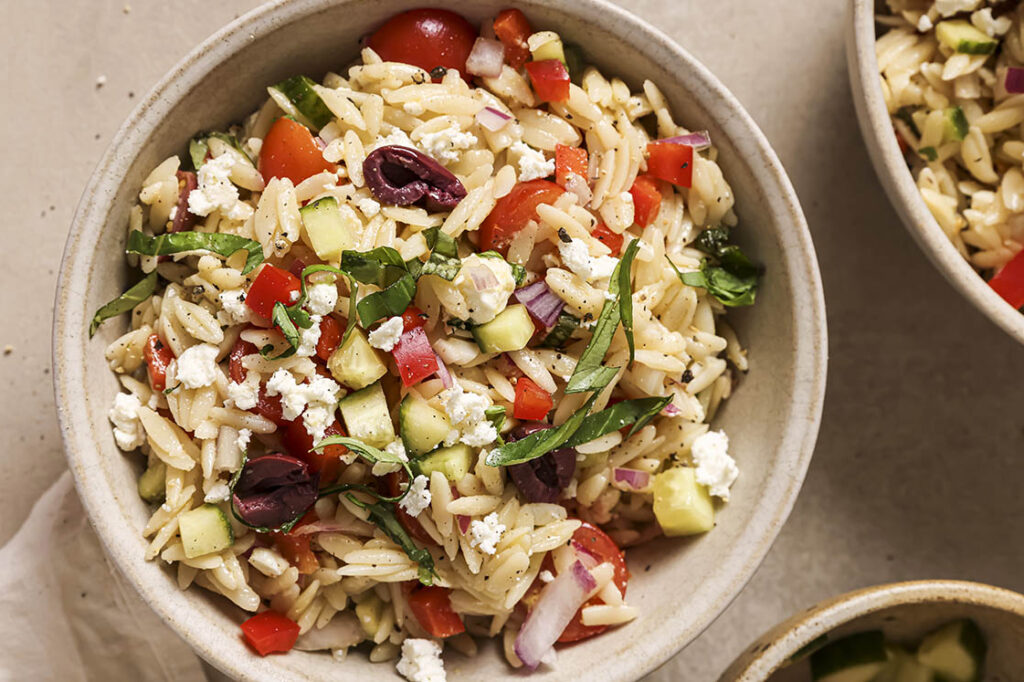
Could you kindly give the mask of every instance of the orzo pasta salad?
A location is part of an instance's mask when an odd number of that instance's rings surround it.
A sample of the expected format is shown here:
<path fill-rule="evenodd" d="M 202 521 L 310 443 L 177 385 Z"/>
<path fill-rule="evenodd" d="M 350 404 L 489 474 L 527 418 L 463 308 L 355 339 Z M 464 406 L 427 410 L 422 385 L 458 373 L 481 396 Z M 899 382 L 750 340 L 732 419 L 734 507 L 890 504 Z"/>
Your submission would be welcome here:
<path fill-rule="evenodd" d="M 707 133 L 688 131 L 674 121 L 656 84 L 646 81 L 639 92 L 587 65 L 582 51 L 550 31 L 534 31 L 521 11 L 509 8 L 480 30 L 452 11 L 414 10 L 393 17 L 366 40 L 358 62 L 317 82 L 300 74 L 270 87 L 267 103 L 237 127 L 196 135 L 185 154 L 169 157 L 146 177 L 128 224 L 127 260 L 142 273 L 139 283 L 96 313 L 92 331 L 108 318 L 131 310 L 131 331 L 109 345 L 106 356 L 124 388 L 109 411 L 117 446 L 146 460 L 137 491 L 152 506 L 146 557 L 172 565 L 181 589 L 196 583 L 253 614 L 240 627 L 256 654 L 326 650 L 340 660 L 357 647 L 373 661 L 397 660 L 398 671 L 413 681 L 444 679 L 442 646 L 471 657 L 479 637 L 500 637 L 510 666 L 533 668 L 553 661 L 555 649 L 643 616 L 626 600 L 629 575 L 623 548 L 657 537 L 707 533 L 738 472 L 725 435 L 708 424 L 748 363 L 724 312 L 754 302 L 760 270 L 730 241 L 733 198 Z"/>
<path fill-rule="evenodd" d="M 1024 308 L 1024 55 L 1024 28 L 1019 0 L 885 0 L 891 13 L 877 15 L 878 24 L 887 30 L 877 39 L 876 50 L 883 94 L 897 134 L 926 205 L 951 242 L 1000 295 L 1016 309 Z"/>

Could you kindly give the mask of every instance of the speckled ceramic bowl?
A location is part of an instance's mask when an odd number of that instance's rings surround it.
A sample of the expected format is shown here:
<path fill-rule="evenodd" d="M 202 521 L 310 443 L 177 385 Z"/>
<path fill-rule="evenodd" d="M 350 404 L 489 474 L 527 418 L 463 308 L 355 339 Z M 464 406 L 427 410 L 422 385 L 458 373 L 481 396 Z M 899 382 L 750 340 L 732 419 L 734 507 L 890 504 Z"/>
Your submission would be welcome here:
<path fill-rule="evenodd" d="M 820 603 L 780 624 L 763 635 L 740 656 L 720 678 L 719 682 L 810 682 L 808 663 L 800 660 L 786 668 L 786 663 L 802 649 L 824 635 L 832 640 L 861 631 L 879 629 L 892 641 L 913 643 L 944 623 L 958 618 L 971 618 L 981 627 L 988 644 L 984 681 L 989 682 L 1012 682 L 1020 679 L 1024 668 L 1024 595 L 999 588 L 972 582 L 931 580 L 888 584 L 854 591 Z"/>
<path fill-rule="evenodd" d="M 662 541 L 629 551 L 633 575 L 628 598 L 643 614 L 634 623 L 560 652 L 557 668 L 542 668 L 533 679 L 568 679 L 585 671 L 602 670 L 602 680 L 632 680 L 657 666 L 703 630 L 739 592 L 765 555 L 791 509 L 810 459 L 820 417 L 826 373 L 825 313 L 818 268 L 806 224 L 791 186 L 767 141 L 741 106 L 706 69 L 664 35 L 624 11 L 601 0 L 523 0 L 517 3 L 537 27 L 553 28 L 582 47 L 606 73 L 621 75 L 636 88 L 646 76 L 661 85 L 680 120 L 710 132 L 720 151 L 720 163 L 735 191 L 742 228 L 736 233 L 744 248 L 768 268 L 757 305 L 730 318 L 750 349 L 751 371 L 721 414 L 718 425 L 729 431 L 742 473 L 713 533 L 693 540 Z M 145 174 L 168 154 L 182 152 L 191 134 L 239 120 L 264 100 L 266 86 L 298 72 L 318 76 L 356 58 L 358 39 L 390 15 L 425 3 L 414 0 L 296 0 L 266 5 L 228 25 L 187 56 L 149 94 L 120 129 L 85 191 L 66 248 L 56 303 L 54 338 L 56 397 L 68 459 L 87 511 L 114 562 L 154 609 L 209 662 L 233 677 L 250 680 L 325 679 L 341 675 L 354 679 L 392 679 L 394 666 L 370 664 L 362 655 L 351 655 L 342 667 L 324 654 L 295 653 L 259 659 L 244 646 L 237 627 L 243 615 L 225 600 L 198 589 L 179 592 L 172 577 L 159 563 L 143 561 L 146 507 L 136 494 L 137 460 L 117 451 L 105 416 L 119 385 L 102 358 L 105 346 L 124 330 L 125 320 L 111 321 L 90 342 L 86 332 L 93 310 L 125 288 L 129 275 L 122 254 L 129 209 Z M 453 654 L 447 661 L 450 680 L 516 678 L 492 645 L 473 661 Z M 508 5 L 507 0 L 466 0 L 457 9 L 476 23 Z"/>
<path fill-rule="evenodd" d="M 1024 315 L 1002 299 L 958 252 L 933 217 L 923 200 L 900 150 L 884 100 L 879 80 L 875 47 L 874 0 L 850 0 L 846 39 L 847 59 L 852 92 L 862 134 L 879 180 L 908 230 L 928 257 L 947 280 L 982 313 L 1020 342 L 1024 344 Z"/>

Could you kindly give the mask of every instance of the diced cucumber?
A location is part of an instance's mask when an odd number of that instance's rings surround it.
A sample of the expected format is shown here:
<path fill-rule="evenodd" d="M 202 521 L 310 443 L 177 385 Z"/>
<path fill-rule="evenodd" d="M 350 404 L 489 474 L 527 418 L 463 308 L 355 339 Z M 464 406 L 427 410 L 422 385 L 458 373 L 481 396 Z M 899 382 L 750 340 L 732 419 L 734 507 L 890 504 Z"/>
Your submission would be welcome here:
<path fill-rule="evenodd" d="M 538 61 L 554 59 L 566 63 L 566 60 L 561 39 L 558 34 L 552 31 L 541 31 L 530 35 L 527 41 L 534 61 Z"/>
<path fill-rule="evenodd" d="M 982 669 L 987 647 L 986 640 L 975 622 L 969 619 L 963 619 L 948 623 L 925 637 L 917 650 L 917 661 L 931 669 L 944 679 L 954 682 L 974 682 L 981 679 Z"/>
<path fill-rule="evenodd" d="M 403 400 L 399 408 L 399 425 L 401 436 L 408 454 L 413 457 L 429 452 L 442 442 L 451 429 L 449 421 L 446 415 L 430 406 L 426 401 L 409 393 Z"/>
<path fill-rule="evenodd" d="M 662 472 L 654 477 L 653 490 L 654 495 L 653 510 L 656 518 L 666 536 L 679 536 L 703 533 L 712 529 L 714 525 L 714 505 L 706 487 L 696 482 L 695 469 L 688 467 L 678 467 Z"/>
<path fill-rule="evenodd" d="M 977 55 L 985 55 L 993 53 L 998 46 L 998 42 L 965 20 L 961 19 L 943 21 L 937 24 L 935 30 L 936 36 L 940 43 L 959 53 Z"/>
<path fill-rule="evenodd" d="M 352 208 L 346 204 L 341 207 L 335 197 L 329 196 L 307 204 L 299 210 L 310 244 L 319 258 L 325 261 L 338 262 L 344 250 L 356 248 L 355 236 L 359 219 Z"/>
<path fill-rule="evenodd" d="M 340 401 L 339 406 L 349 436 L 377 448 L 384 448 L 396 439 L 386 399 L 380 383 L 379 382 L 347 396 Z"/>
<path fill-rule="evenodd" d="M 186 558 L 194 558 L 226 549 L 234 543 L 234 535 L 231 525 L 223 511 L 216 506 L 209 503 L 184 513 L 179 518 L 179 530 Z"/>
<path fill-rule="evenodd" d="M 965 138 L 968 132 L 968 123 L 962 109 L 958 106 L 946 108 L 943 113 L 943 141 L 960 141 Z"/>
<path fill-rule="evenodd" d="M 138 490 L 140 497 L 146 501 L 152 503 L 158 503 L 163 501 L 165 496 L 165 485 L 166 465 L 161 461 L 156 461 L 141 475 L 138 481 Z"/>
<path fill-rule="evenodd" d="M 516 304 L 508 307 L 489 322 L 472 328 L 472 332 L 478 345 L 483 352 L 508 352 L 525 348 L 534 333 L 534 325 L 524 305 Z"/>
<path fill-rule="evenodd" d="M 872 630 L 847 636 L 831 643 L 814 652 L 810 657 L 812 679 L 816 682 L 869 682 L 885 668 L 889 659 L 883 634 L 880 630 Z"/>
<path fill-rule="evenodd" d="M 334 118 L 333 114 L 313 88 L 316 83 L 311 79 L 301 74 L 287 79 L 273 86 L 272 89 L 276 90 L 286 97 L 299 112 L 317 129 L 324 127 Z"/>
<path fill-rule="evenodd" d="M 456 482 L 462 479 L 470 470 L 474 459 L 471 448 L 464 444 L 457 444 L 450 447 L 440 448 L 416 460 L 415 465 L 422 474 L 428 477 L 435 471 L 440 471 L 452 482 Z"/>
<path fill-rule="evenodd" d="M 352 330 L 348 340 L 334 351 L 328 360 L 328 368 L 336 380 L 355 390 L 361 389 L 375 382 L 387 373 L 387 367 L 380 358 L 376 349 L 370 346 L 362 330 L 357 328 Z"/>
<path fill-rule="evenodd" d="M 919 663 L 917 659 L 900 646 L 888 645 L 887 650 L 889 660 L 881 672 L 871 682 L 935 682 L 935 673 Z"/>

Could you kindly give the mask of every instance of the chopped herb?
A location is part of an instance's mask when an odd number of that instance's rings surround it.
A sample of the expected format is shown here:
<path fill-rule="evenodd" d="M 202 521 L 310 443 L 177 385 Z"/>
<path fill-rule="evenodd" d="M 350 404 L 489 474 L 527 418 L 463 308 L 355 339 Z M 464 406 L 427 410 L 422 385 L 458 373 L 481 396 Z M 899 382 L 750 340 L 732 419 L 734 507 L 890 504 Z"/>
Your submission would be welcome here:
<path fill-rule="evenodd" d="M 618 295 L 620 316 L 629 349 L 629 363 L 634 362 L 635 348 L 633 329 L 631 277 L 631 267 L 639 248 L 639 240 L 633 239 L 628 245 L 609 283 L 609 293 Z"/>
<path fill-rule="evenodd" d="M 555 324 L 541 342 L 541 347 L 552 348 L 560 348 L 566 343 L 573 333 L 580 326 L 580 320 L 571 314 L 563 310 L 561 311 Z"/>
<path fill-rule="evenodd" d="M 923 157 L 929 161 L 937 161 L 937 149 L 933 146 L 926 146 L 918 149 L 919 154 Z"/>
<path fill-rule="evenodd" d="M 577 411 L 558 427 L 538 431 L 522 439 L 504 445 L 491 451 L 485 461 L 488 466 L 506 466 L 529 461 L 561 447 L 569 440 L 581 425 L 599 395 L 596 391 L 588 399 Z"/>
<path fill-rule="evenodd" d="M 761 269 L 750 260 L 738 246 L 728 244 L 728 230 L 720 227 L 706 230 L 697 239 L 693 245 L 711 257 L 702 261 L 700 271 L 682 273 L 666 254 L 666 259 L 684 284 L 704 288 L 724 305 L 732 307 L 753 305 Z"/>
<path fill-rule="evenodd" d="M 396 517 L 394 505 L 381 502 L 368 504 L 360 501 L 349 493 L 348 499 L 369 512 L 370 521 L 394 542 L 401 547 L 408 557 L 419 564 L 418 575 L 419 581 L 424 585 L 429 586 L 433 584 L 433 579 L 435 575 L 433 559 L 429 552 L 425 549 L 418 547 Z"/>
<path fill-rule="evenodd" d="M 251 271 L 264 260 L 262 248 L 259 242 L 236 235 L 225 233 L 206 233 L 190 231 L 171 233 L 166 233 L 151 238 L 140 231 L 136 230 L 129 235 L 126 252 L 150 256 L 169 255 L 185 252 L 198 251 L 209 251 L 228 258 L 239 250 L 247 250 L 248 256 L 241 274 L 246 274 Z"/>
<path fill-rule="evenodd" d="M 155 270 L 127 290 L 118 297 L 99 308 L 94 315 L 89 328 L 89 337 L 91 338 L 103 321 L 130 311 L 154 294 L 157 283 L 157 274 Z"/>
<path fill-rule="evenodd" d="M 587 416 L 573 435 L 565 442 L 564 447 L 573 447 L 586 443 L 631 424 L 633 425 L 626 438 L 630 437 L 649 422 L 672 400 L 672 396 L 636 399 L 623 401 L 601 411 Z"/>

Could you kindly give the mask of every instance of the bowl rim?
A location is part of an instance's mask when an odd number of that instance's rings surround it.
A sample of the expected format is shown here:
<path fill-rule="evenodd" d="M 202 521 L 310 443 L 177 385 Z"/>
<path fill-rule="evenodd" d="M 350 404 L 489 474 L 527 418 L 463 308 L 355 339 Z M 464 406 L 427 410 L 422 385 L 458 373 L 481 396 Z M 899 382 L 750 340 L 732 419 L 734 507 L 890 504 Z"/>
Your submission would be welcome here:
<path fill-rule="evenodd" d="M 251 10 L 219 29 L 187 54 L 158 81 L 116 132 L 87 184 L 75 213 L 61 264 L 55 301 L 53 332 L 53 357 L 55 398 L 65 453 L 84 507 L 112 562 L 154 611 L 203 658 L 222 671 L 239 679 L 269 679 L 275 667 L 253 666 L 198 635 L 196 626 L 172 607 L 171 583 L 154 581 L 132 566 L 139 561 L 129 530 L 117 524 L 122 517 L 105 507 L 122 492 L 108 486 L 84 406 L 85 316 L 79 304 L 95 266 L 89 246 L 101 232 L 108 212 L 106 205 L 123 182 L 123 173 L 146 144 L 153 128 L 194 85 L 250 41 L 311 14 L 353 0 L 275 0 Z M 787 226 L 775 235 L 792 271 L 791 276 L 804 284 L 792 290 L 793 342 L 802 352 L 795 354 L 788 421 L 780 439 L 778 462 L 782 470 L 774 479 L 776 501 L 769 513 L 746 527 L 722 565 L 729 566 L 704 581 L 713 585 L 702 611 L 684 627 L 649 631 L 645 655 L 632 657 L 608 678 L 635 679 L 657 667 L 707 628 L 738 595 L 764 559 L 795 503 L 812 455 L 823 408 L 827 361 L 827 335 L 824 297 L 817 259 L 807 224 L 790 181 L 769 142 L 740 103 L 708 69 L 666 35 L 628 11 L 605 0 L 555 0 L 546 6 L 571 17 L 576 13 L 601 13 L 624 41 L 635 44 L 637 34 L 672 55 L 706 93 L 706 100 L 720 105 L 723 119 L 743 128 L 746 139 L 733 141 L 746 158 L 769 175 L 758 182 L 771 188 L 771 203 Z"/>
<path fill-rule="evenodd" d="M 846 46 L 848 74 L 860 128 L 878 179 L 905 226 L 921 249 L 950 284 L 976 308 L 1018 342 L 1024 344 L 1024 315 L 1002 299 L 960 254 L 939 225 L 924 202 L 908 168 L 895 136 L 879 82 L 875 44 L 874 0 L 850 0 L 847 18 Z"/>
<path fill-rule="evenodd" d="M 826 599 L 798 613 L 764 633 L 739 656 L 720 678 L 718 682 L 758 682 L 766 679 L 780 668 L 794 654 L 817 638 L 862 616 L 897 606 L 945 602 L 982 606 L 1008 613 L 1024 618 L 1024 595 L 1011 590 L 978 582 L 961 580 L 932 579 L 887 583 L 859 589 Z"/>

